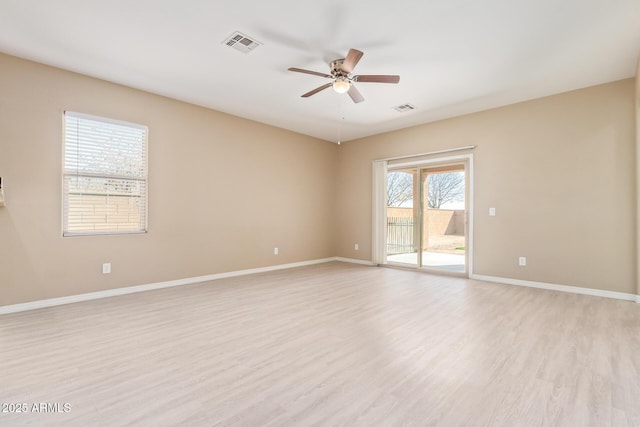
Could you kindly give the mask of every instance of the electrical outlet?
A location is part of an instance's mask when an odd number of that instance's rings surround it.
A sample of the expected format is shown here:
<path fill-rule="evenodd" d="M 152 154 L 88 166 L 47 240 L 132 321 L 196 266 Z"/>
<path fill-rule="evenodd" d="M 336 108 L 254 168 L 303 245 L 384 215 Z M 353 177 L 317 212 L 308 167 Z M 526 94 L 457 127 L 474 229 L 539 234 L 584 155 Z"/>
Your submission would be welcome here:
<path fill-rule="evenodd" d="M 496 216 L 496 209 L 494 207 L 490 207 L 489 210 L 489 216 Z"/>
<path fill-rule="evenodd" d="M 526 266 L 526 257 L 519 257 L 519 266 Z"/>
<path fill-rule="evenodd" d="M 111 263 L 103 263 L 102 268 L 102 273 L 105 274 L 110 274 L 111 272 Z"/>
<path fill-rule="evenodd" d="M 354 250 L 358 251 L 359 249 L 359 244 L 357 243 L 355 243 L 354 248 Z"/>
<path fill-rule="evenodd" d="M 276 247 L 274 247 L 274 255 L 278 255 L 279 253 L 279 249 Z"/>

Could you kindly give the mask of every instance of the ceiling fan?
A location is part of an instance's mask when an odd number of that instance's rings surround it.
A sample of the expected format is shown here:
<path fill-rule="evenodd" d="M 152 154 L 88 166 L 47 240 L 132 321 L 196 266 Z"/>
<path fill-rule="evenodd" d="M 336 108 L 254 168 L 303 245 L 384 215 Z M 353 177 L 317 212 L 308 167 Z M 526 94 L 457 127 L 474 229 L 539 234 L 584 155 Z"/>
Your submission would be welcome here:
<path fill-rule="evenodd" d="M 350 49 L 345 59 L 336 59 L 330 63 L 330 74 L 329 74 L 292 67 L 287 70 L 291 71 L 314 75 L 334 80 L 302 95 L 302 97 L 309 97 L 329 87 L 333 87 L 334 90 L 339 93 L 348 93 L 355 104 L 365 100 L 359 91 L 353 84 L 353 82 L 390 83 L 397 84 L 401 78 L 397 75 L 351 75 L 355 67 L 362 57 L 364 52 L 354 49 Z"/>

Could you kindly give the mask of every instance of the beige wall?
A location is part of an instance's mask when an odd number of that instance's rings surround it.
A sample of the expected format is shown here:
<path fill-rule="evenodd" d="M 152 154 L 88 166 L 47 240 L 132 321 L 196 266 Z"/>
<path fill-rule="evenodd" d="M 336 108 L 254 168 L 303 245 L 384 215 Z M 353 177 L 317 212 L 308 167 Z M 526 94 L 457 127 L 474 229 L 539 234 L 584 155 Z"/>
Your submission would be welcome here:
<path fill-rule="evenodd" d="M 0 210 L 0 306 L 36 300 L 230 271 L 334 256 L 333 219 L 338 156 L 338 145 L 184 103 L 0 54 L 0 174 L 3 178 L 7 207 Z M 149 234 L 139 235 L 61 238 L 61 180 L 62 118 L 65 109 L 149 125 Z M 103 262 L 112 262 L 112 275 L 101 275 Z M 280 256 L 272 255 L 275 246 L 280 248 Z"/>
<path fill-rule="evenodd" d="M 635 144 L 634 79 L 629 79 L 433 123 L 343 143 L 340 148 L 337 208 L 338 256 L 371 259 L 371 160 L 471 145 L 478 146 L 473 150 L 475 174 L 474 273 L 478 274 L 632 293 L 636 293 L 635 204 Z M 556 221 L 558 211 L 580 212 L 569 225 Z M 527 256 L 528 267 L 518 267 L 518 256 Z M 497 208 L 497 217 L 488 217 L 489 206 Z M 352 250 L 356 242 L 360 244 L 360 251 Z"/>
<path fill-rule="evenodd" d="M 371 160 L 474 144 L 475 188 L 475 273 L 479 274 L 636 293 L 636 272 L 635 101 L 634 83 L 631 79 L 348 142 L 341 146 L 214 111 L 0 54 L 0 174 L 3 178 L 7 207 L 0 209 L 0 305 L 4 305 L 256 267 L 337 256 L 369 260 L 371 256 Z M 65 109 L 144 124 L 150 128 L 149 171 L 149 234 L 143 235 L 61 238 L 61 184 L 62 114 Z M 568 226 L 553 220 L 559 210 L 582 213 Z M 102 262 L 112 262 L 113 274 L 101 275 Z M 527 268 L 517 267 L 517 256 L 528 256 Z M 497 216 L 490 219 L 487 208 L 496 206 Z M 273 256 L 273 246 L 280 247 L 280 256 Z M 353 251 L 353 243 L 360 243 L 360 251 Z"/>
<path fill-rule="evenodd" d="M 386 211 L 387 213 L 387 217 L 392 217 L 409 218 L 413 217 L 413 208 L 409 207 L 410 208 L 404 207 L 387 207 Z"/>
<path fill-rule="evenodd" d="M 427 211 L 427 219 L 428 235 L 432 236 L 455 235 L 459 235 L 464 236 L 465 231 L 464 226 L 464 210 L 429 209 Z"/>

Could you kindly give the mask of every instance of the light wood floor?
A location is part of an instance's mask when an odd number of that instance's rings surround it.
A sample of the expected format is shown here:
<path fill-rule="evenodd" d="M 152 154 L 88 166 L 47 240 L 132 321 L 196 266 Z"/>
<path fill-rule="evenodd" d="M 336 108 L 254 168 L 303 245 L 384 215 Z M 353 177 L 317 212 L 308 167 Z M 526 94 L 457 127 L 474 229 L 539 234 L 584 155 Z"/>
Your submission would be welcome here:
<path fill-rule="evenodd" d="M 510 425 L 611 426 L 640 425 L 640 305 L 629 302 L 430 275 L 417 272 L 334 263 L 243 277 L 0 316 L 0 403 L 49 403 L 70 404 L 70 413 L 0 413 L 0 425 L 58 425 L 309 426 L 313 425 L 414 426 Z"/>

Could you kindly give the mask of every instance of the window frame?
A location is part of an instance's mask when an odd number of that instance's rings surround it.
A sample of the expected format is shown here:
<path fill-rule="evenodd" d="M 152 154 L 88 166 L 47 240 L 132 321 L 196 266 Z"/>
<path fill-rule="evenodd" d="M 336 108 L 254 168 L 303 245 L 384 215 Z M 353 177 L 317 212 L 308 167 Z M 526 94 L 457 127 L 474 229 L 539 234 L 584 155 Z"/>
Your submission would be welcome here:
<path fill-rule="evenodd" d="M 62 117 L 62 171 L 61 175 L 62 181 L 62 204 L 61 208 L 62 214 L 61 223 L 62 237 L 76 237 L 144 234 L 148 233 L 149 190 L 148 165 L 148 150 L 149 130 L 148 126 L 126 121 L 71 111 L 64 111 Z M 136 229 L 125 229 L 121 230 L 113 229 L 101 231 L 97 230 L 87 231 L 69 231 L 69 209 L 70 203 L 69 198 L 70 192 L 65 180 L 71 176 L 101 179 L 105 180 L 114 179 L 119 180 L 139 181 L 143 187 L 141 194 L 144 201 L 143 217 L 139 223 L 143 227 Z M 141 176 L 110 174 L 110 173 L 69 171 L 66 166 L 67 162 L 67 117 L 82 120 L 86 120 L 114 126 L 119 126 L 133 130 L 140 130 L 143 135 L 142 146 L 143 156 L 143 170 Z"/>

